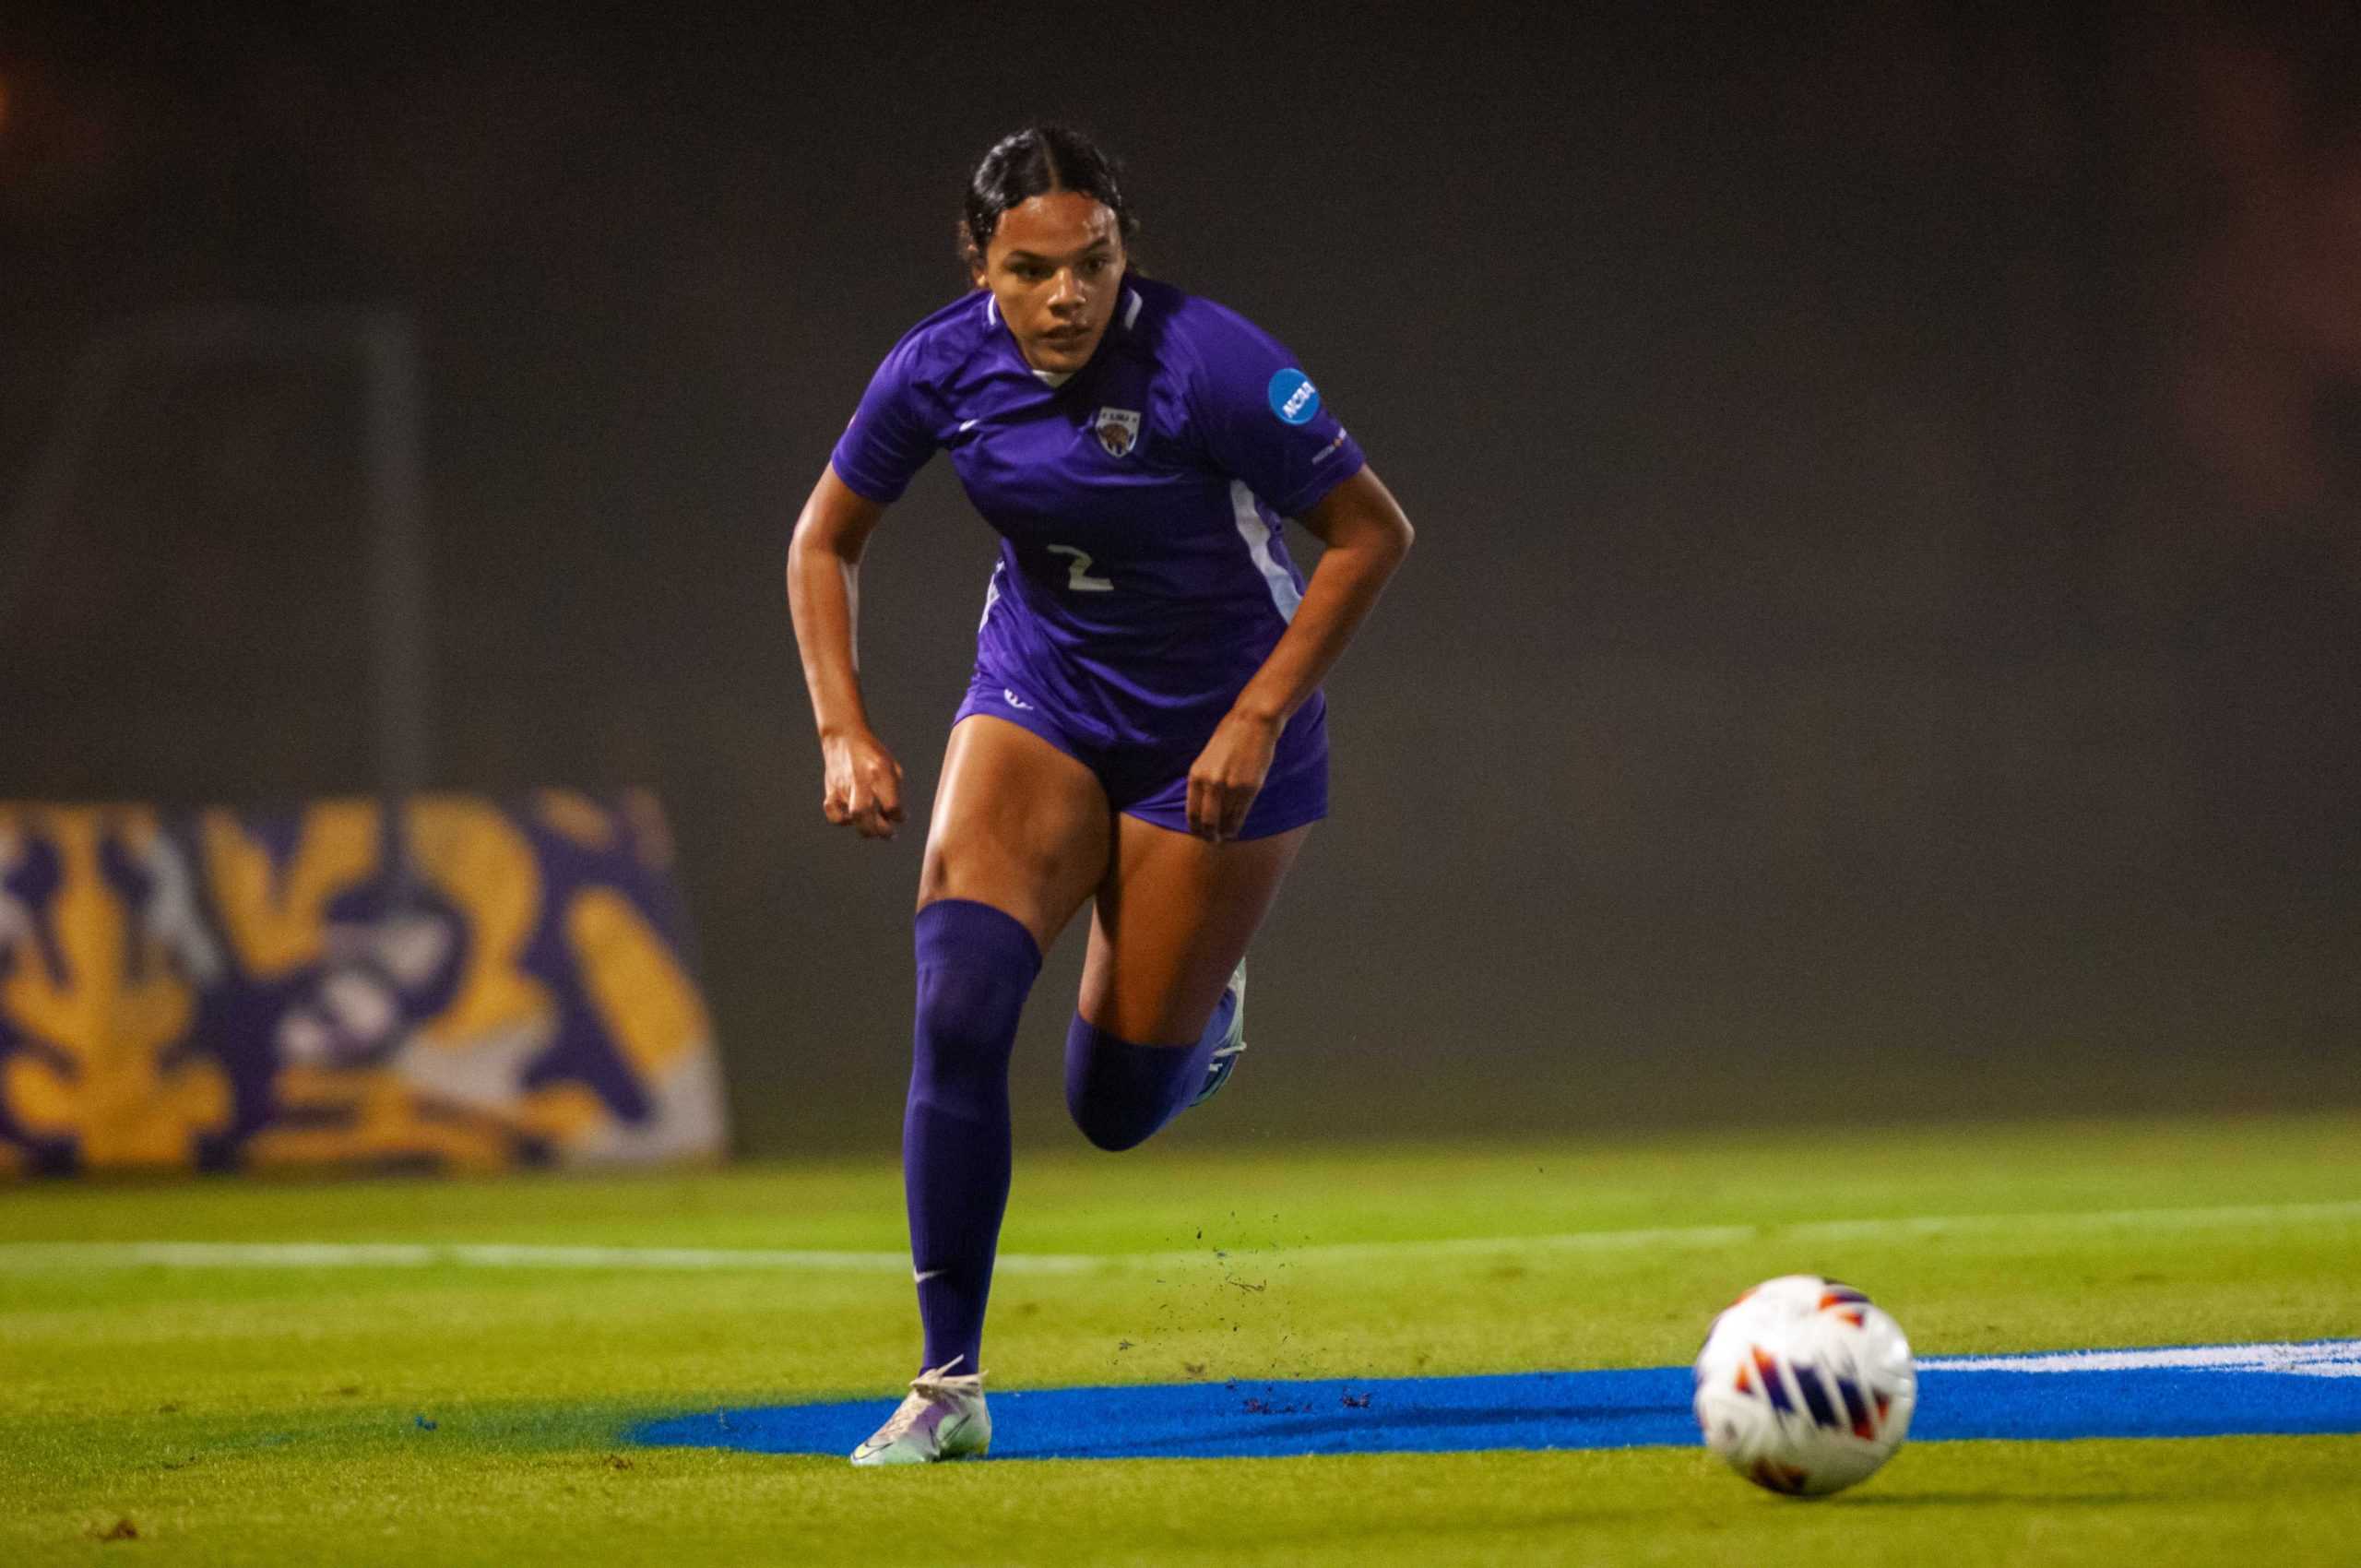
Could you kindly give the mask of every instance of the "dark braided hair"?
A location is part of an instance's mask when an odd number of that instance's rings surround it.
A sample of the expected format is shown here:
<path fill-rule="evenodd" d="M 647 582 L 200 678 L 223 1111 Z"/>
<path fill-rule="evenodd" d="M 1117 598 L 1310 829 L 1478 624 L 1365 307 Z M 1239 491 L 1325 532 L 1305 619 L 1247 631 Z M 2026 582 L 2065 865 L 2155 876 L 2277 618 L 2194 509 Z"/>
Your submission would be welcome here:
<path fill-rule="evenodd" d="M 974 171 L 965 195 L 959 234 L 960 257 L 972 269 L 980 267 L 986 249 L 1003 212 L 1048 191 L 1065 190 L 1091 196 L 1110 209 L 1127 249 L 1137 231 L 1137 220 L 1121 192 L 1119 160 L 1086 135 L 1064 125 L 1043 125 L 1026 127 L 1001 139 L 986 153 Z"/>

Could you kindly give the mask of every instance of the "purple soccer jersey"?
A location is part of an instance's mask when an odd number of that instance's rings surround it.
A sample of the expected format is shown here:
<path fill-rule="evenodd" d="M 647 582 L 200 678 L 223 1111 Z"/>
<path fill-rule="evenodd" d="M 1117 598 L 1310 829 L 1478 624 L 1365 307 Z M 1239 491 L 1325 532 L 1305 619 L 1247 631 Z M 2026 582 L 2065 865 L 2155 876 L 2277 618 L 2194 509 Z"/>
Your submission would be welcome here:
<path fill-rule="evenodd" d="M 1117 807 L 1163 822 L 1185 814 L 1185 769 L 1285 630 L 1304 588 L 1281 528 L 1363 466 L 1363 455 L 1281 345 L 1233 311 L 1152 280 L 1127 274 L 1107 335 L 1086 366 L 1052 386 L 1026 362 L 987 291 L 977 290 L 923 320 L 886 356 L 831 458 L 847 486 L 879 504 L 896 500 L 936 448 L 946 448 L 971 502 L 1003 539 L 979 634 L 977 676 L 961 714 L 988 711 L 1040 732 L 1097 770 Z M 1315 693 L 1291 721 L 1248 836 L 1274 831 L 1281 814 L 1306 822 L 1324 811 L 1324 704 Z M 1184 776 L 1178 805 L 1168 800 L 1174 773 Z"/>

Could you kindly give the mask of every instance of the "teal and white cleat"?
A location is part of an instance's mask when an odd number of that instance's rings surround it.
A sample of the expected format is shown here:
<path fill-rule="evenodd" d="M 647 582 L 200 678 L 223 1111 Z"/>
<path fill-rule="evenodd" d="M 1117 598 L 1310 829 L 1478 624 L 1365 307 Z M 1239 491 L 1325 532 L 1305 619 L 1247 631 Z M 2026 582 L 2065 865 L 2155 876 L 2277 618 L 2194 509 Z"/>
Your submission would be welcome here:
<path fill-rule="evenodd" d="M 963 1357 L 913 1378 L 909 1393 L 883 1426 L 852 1452 L 849 1462 L 858 1467 L 919 1464 L 983 1456 L 990 1447 L 991 1423 L 983 1392 L 983 1373 L 953 1375 L 951 1370 Z"/>
<path fill-rule="evenodd" d="M 1246 1046 L 1243 1037 L 1243 1012 L 1246 985 L 1246 963 L 1241 959 L 1227 986 L 1223 1000 L 1232 1006 L 1228 1030 L 1213 1052 L 1204 1085 L 1190 1103 L 1191 1108 L 1201 1105 L 1213 1097 L 1227 1081 Z"/>

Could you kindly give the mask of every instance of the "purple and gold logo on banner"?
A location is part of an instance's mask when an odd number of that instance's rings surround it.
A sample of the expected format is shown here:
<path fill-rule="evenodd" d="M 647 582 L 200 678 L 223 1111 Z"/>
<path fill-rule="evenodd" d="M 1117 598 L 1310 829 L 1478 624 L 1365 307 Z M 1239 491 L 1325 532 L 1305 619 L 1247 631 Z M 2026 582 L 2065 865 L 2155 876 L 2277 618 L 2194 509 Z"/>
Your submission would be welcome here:
<path fill-rule="evenodd" d="M 706 1011 L 684 957 L 685 936 L 660 810 L 644 794 L 604 801 L 552 790 L 518 802 L 440 795 L 411 802 L 393 840 L 374 802 L 330 801 L 288 814 L 208 811 L 171 817 L 136 807 L 0 806 L 0 1173 L 148 1168 L 391 1167 L 464 1170 L 711 1157 L 723 1146 L 720 1075 Z"/>

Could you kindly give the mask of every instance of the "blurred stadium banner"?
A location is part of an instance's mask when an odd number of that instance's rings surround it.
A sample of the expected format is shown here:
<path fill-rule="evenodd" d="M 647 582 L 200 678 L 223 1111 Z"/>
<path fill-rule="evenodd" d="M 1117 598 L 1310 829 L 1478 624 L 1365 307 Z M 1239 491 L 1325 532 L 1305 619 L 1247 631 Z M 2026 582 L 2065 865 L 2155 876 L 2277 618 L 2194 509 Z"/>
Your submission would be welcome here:
<path fill-rule="evenodd" d="M 695 983 L 664 818 L 653 796 L 630 791 L 608 800 L 551 790 L 514 802 L 441 794 L 413 799 L 396 836 L 374 800 L 326 801 L 288 812 L 0 803 L 0 1174 L 343 1167 L 465 1170 L 716 1158 L 725 1143 L 721 1072 L 706 1004 Z"/>

